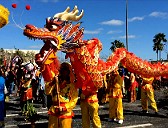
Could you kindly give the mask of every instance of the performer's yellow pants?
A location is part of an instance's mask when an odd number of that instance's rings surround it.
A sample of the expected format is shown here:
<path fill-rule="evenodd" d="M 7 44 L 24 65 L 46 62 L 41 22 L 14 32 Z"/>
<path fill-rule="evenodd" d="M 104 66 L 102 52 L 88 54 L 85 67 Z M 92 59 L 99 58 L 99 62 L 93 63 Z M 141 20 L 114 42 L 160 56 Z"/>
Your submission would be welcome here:
<path fill-rule="evenodd" d="M 141 89 L 141 101 L 142 109 L 147 111 L 148 109 L 148 98 L 151 104 L 152 109 L 156 112 L 158 112 L 158 111 L 155 99 L 154 98 L 154 91 L 152 90 L 147 90 Z"/>
<path fill-rule="evenodd" d="M 122 98 L 109 98 L 109 118 L 112 119 L 116 119 L 123 120 L 124 119 L 123 114 L 123 109 Z"/>
<path fill-rule="evenodd" d="M 81 105 L 82 120 L 82 128 L 90 128 L 90 119 L 91 119 L 93 126 L 93 128 L 101 128 L 101 123 L 100 118 L 98 114 L 98 110 L 99 106 L 98 102 L 89 103 L 84 101 L 81 101 L 80 107 Z"/>
<path fill-rule="evenodd" d="M 72 118 L 59 118 L 56 116 L 49 115 L 49 117 L 48 128 L 72 128 Z"/>

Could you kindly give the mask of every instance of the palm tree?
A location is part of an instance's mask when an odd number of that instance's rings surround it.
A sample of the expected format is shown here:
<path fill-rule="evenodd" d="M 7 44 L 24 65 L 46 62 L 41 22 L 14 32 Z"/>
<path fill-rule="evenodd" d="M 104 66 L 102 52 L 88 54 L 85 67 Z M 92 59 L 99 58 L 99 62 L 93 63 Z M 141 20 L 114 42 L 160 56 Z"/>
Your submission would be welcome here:
<path fill-rule="evenodd" d="M 113 41 L 115 42 L 111 42 L 112 46 L 110 48 L 111 51 L 114 52 L 116 48 L 125 48 L 125 47 L 124 43 L 118 40 Z"/>
<path fill-rule="evenodd" d="M 154 44 L 153 47 L 153 51 L 156 51 L 157 57 L 157 62 L 158 60 L 158 53 L 159 55 L 159 60 L 161 60 L 161 51 L 163 51 L 164 47 L 165 44 L 161 42 L 167 42 L 167 39 L 164 37 L 167 36 L 163 33 L 159 33 L 155 35 L 153 40 Z"/>

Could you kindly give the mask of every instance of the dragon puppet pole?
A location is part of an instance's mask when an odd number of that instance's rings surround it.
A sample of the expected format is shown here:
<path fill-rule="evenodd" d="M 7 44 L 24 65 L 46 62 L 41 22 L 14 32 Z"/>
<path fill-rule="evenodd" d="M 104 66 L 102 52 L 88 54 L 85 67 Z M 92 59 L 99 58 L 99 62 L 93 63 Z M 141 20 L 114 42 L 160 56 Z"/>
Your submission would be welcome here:
<path fill-rule="evenodd" d="M 59 92 L 59 88 L 58 81 L 58 76 L 53 77 L 55 78 L 56 84 L 55 82 L 56 92 L 57 102 L 57 106 L 60 107 Z"/>
<path fill-rule="evenodd" d="M 58 75 L 57 75 L 53 78 L 55 79 L 55 83 L 56 93 L 57 100 L 58 112 L 58 128 L 60 127 L 59 120 L 60 108 L 59 110 L 60 106 L 59 93 L 59 87 L 58 82 L 59 84 L 58 79 Z"/>

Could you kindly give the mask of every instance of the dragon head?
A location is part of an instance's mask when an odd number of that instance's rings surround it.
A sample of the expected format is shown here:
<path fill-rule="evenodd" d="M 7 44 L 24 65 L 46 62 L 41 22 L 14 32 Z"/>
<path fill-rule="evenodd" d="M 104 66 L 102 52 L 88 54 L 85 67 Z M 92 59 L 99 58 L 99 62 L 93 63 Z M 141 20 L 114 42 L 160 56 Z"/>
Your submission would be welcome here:
<path fill-rule="evenodd" d="M 48 64 L 52 62 L 56 57 L 56 53 L 58 50 L 65 51 L 65 52 L 75 48 L 76 47 L 78 47 L 83 44 L 81 43 L 80 45 L 79 41 L 82 37 L 84 29 L 83 28 L 79 28 L 81 23 L 76 23 L 78 24 L 73 25 L 71 21 L 78 21 L 82 18 L 84 13 L 83 11 L 83 9 L 79 15 L 78 14 L 79 11 L 76 5 L 73 10 L 70 12 L 69 13 L 70 9 L 69 7 L 63 12 L 55 14 L 53 18 L 49 17 L 46 19 L 46 23 L 44 28 L 38 28 L 30 24 L 26 25 L 23 33 L 24 35 L 31 39 L 38 39 L 43 40 L 44 44 L 39 53 L 35 55 L 35 60 L 38 65 Z"/>

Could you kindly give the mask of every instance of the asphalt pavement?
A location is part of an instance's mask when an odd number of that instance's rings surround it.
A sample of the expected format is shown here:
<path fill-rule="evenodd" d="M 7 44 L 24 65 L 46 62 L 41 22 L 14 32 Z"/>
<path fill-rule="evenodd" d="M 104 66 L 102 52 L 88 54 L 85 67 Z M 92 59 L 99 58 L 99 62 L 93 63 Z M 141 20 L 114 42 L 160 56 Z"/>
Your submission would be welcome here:
<path fill-rule="evenodd" d="M 145 114 L 141 113 L 141 105 L 140 100 L 135 101 L 137 102 L 132 103 L 128 103 L 126 99 L 123 99 L 124 113 L 124 123 L 122 124 L 118 124 L 115 122 L 109 122 L 108 120 L 108 116 L 109 110 L 108 112 L 109 105 L 108 103 L 100 105 L 99 110 L 99 115 L 101 119 L 102 127 L 103 128 L 167 128 L 168 126 L 168 97 L 167 99 L 168 92 L 168 88 L 163 88 L 165 89 L 156 90 L 155 93 L 157 103 L 159 111 L 160 112 L 156 115 L 150 108 L 148 114 Z M 5 128 L 30 128 L 30 123 L 26 121 L 20 112 L 19 101 L 19 97 L 15 96 L 11 96 L 9 100 L 6 105 L 6 109 Z M 48 122 L 47 108 L 42 108 L 42 105 L 39 103 L 34 103 L 34 105 L 37 111 L 39 116 L 39 120 L 36 123 L 36 128 L 47 128 Z M 74 110 L 75 115 L 73 119 L 73 128 L 82 128 L 81 113 L 79 104 L 78 106 L 77 104 Z"/>

